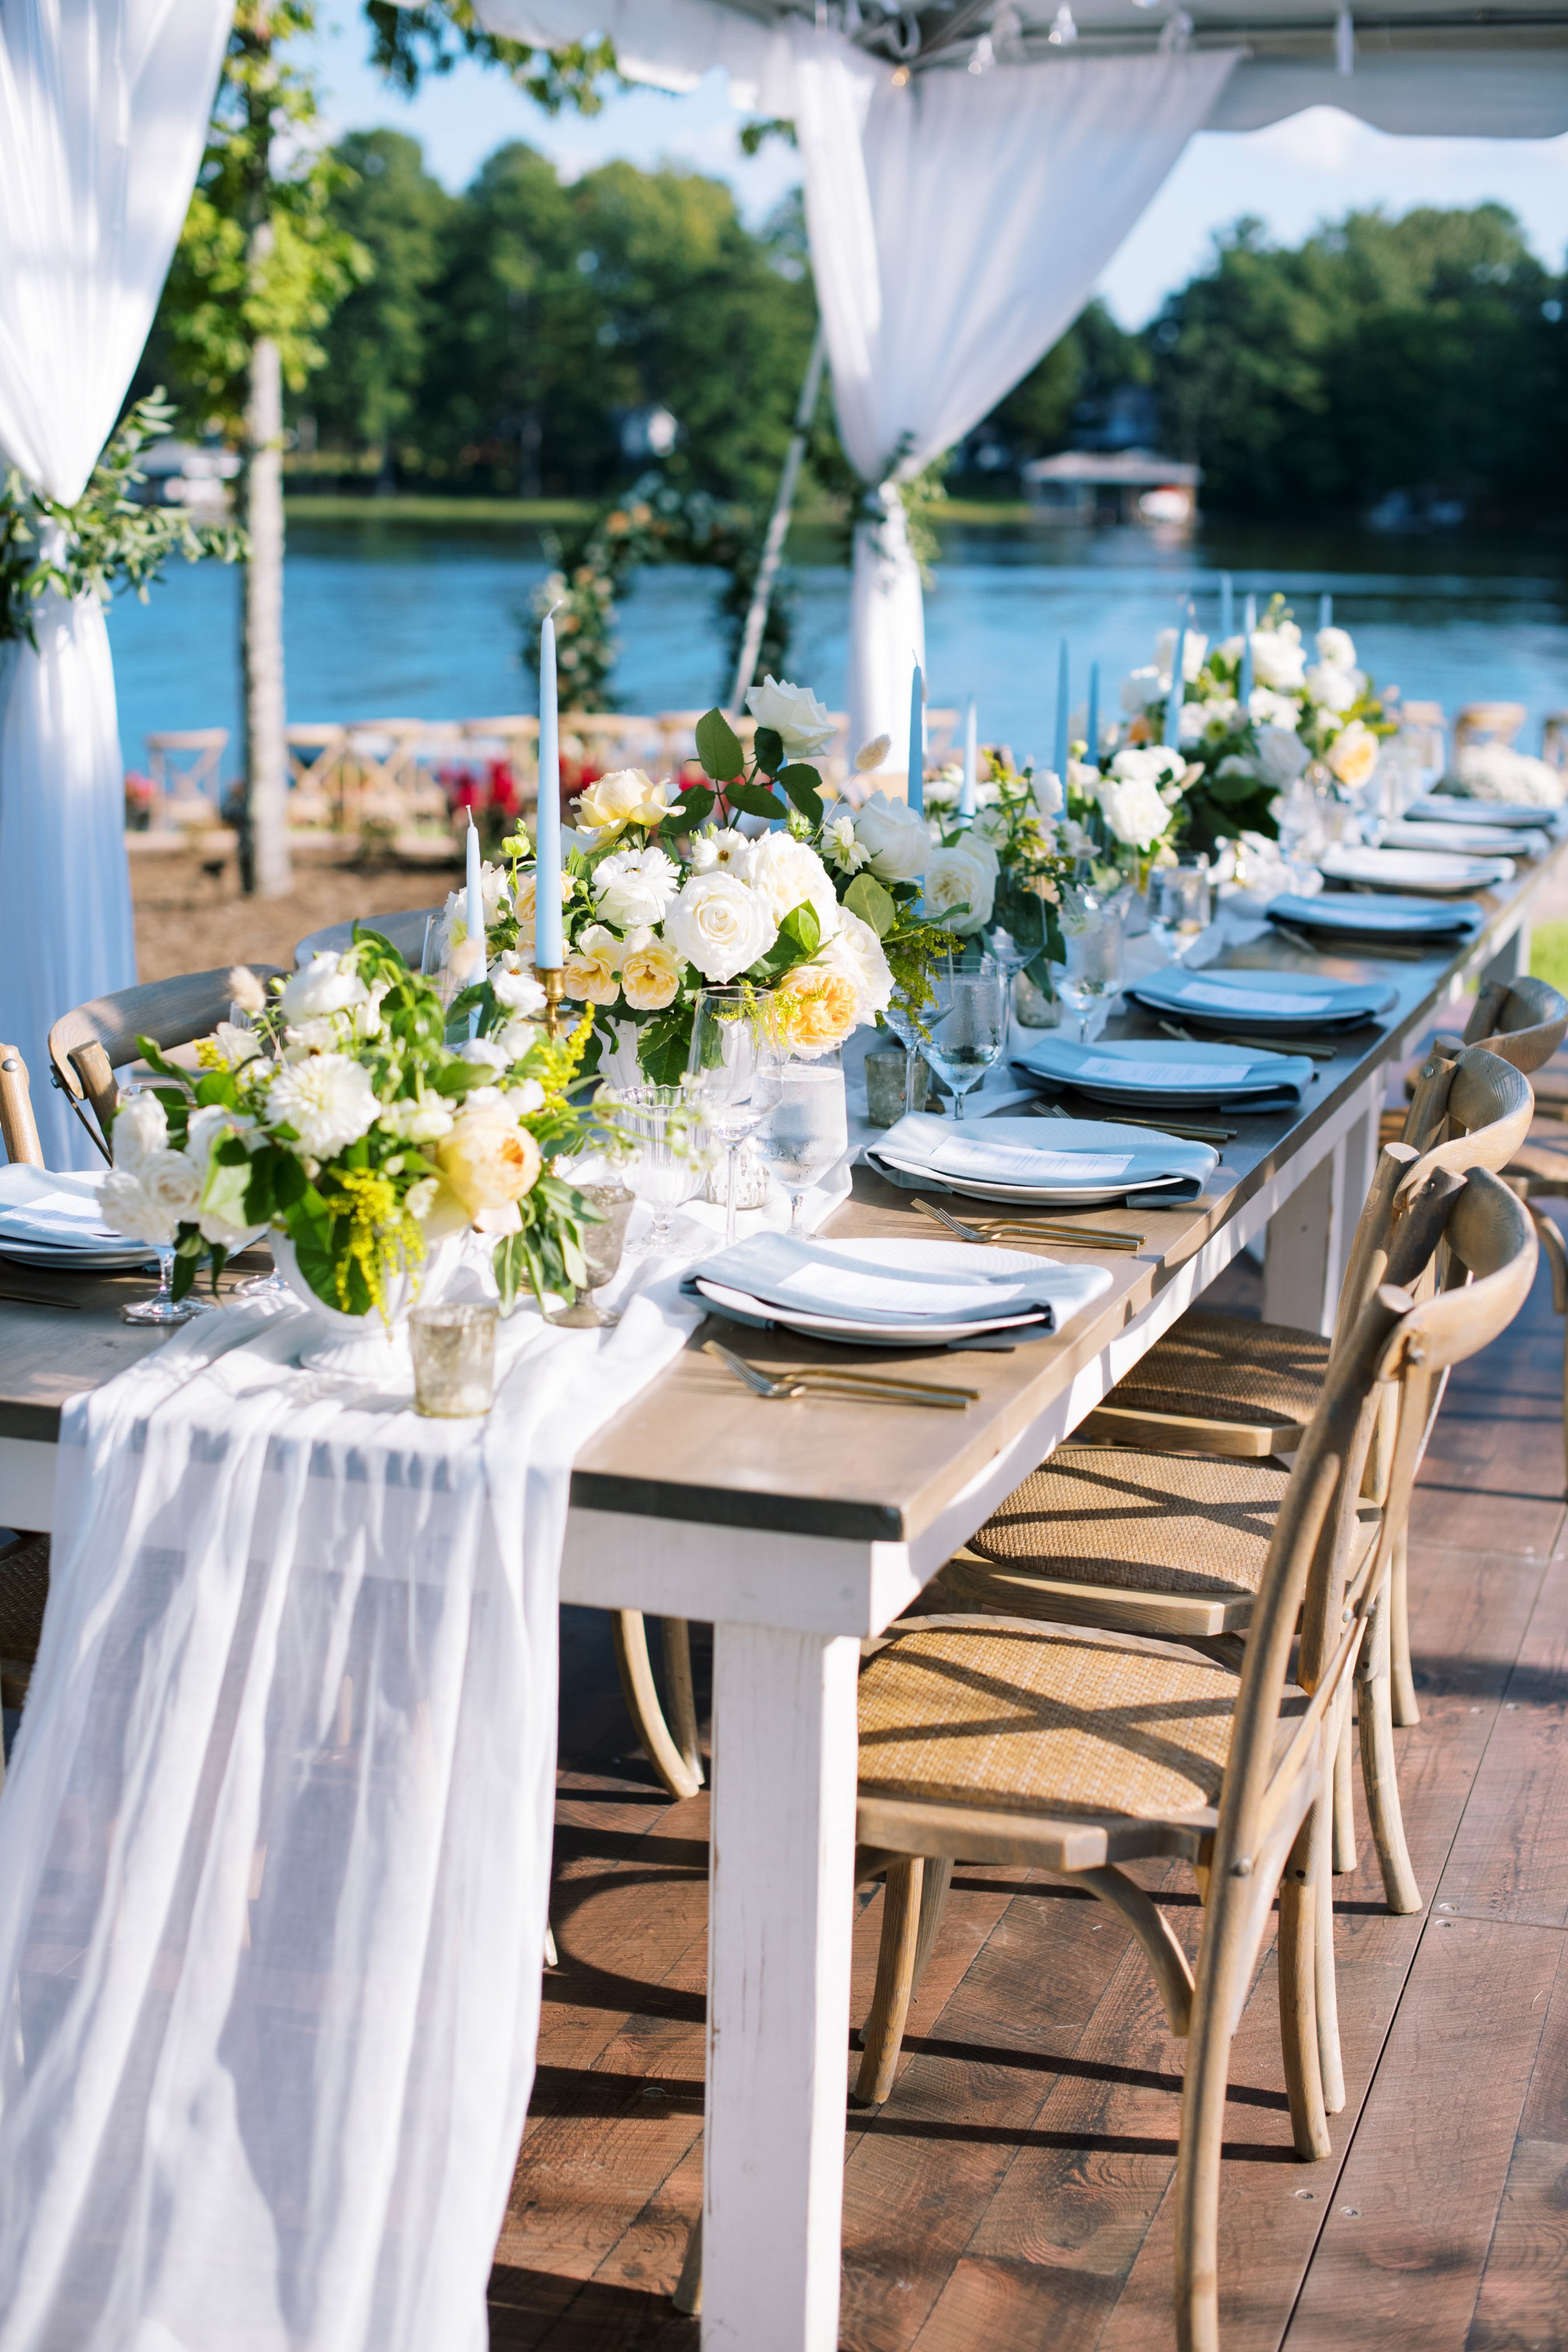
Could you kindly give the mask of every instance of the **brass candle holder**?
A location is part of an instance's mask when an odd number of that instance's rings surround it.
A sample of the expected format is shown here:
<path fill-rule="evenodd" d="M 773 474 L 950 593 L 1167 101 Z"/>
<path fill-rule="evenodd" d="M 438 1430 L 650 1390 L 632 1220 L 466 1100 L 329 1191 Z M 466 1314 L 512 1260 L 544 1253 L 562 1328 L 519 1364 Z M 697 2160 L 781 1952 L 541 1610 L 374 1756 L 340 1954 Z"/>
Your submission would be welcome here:
<path fill-rule="evenodd" d="M 535 976 L 544 991 L 546 999 L 545 1024 L 552 1040 L 558 1040 L 562 1032 L 561 1005 L 563 994 L 563 971 L 560 968 L 542 968 L 535 965 Z"/>

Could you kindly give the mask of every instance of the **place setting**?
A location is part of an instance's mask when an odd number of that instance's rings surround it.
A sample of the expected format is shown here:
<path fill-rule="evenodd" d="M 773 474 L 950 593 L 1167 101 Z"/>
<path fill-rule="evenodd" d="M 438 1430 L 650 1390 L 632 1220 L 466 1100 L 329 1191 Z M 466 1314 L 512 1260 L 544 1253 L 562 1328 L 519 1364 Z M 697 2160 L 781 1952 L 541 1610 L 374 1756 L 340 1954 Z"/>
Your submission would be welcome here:
<path fill-rule="evenodd" d="M 1460 897 L 1476 890 L 1492 888 L 1513 878 L 1517 869 L 1513 857 L 1462 855 L 1428 848 L 1334 845 L 1324 851 L 1317 863 L 1326 883 L 1355 890 L 1413 894 L 1435 898 Z"/>
<path fill-rule="evenodd" d="M 1312 1060 L 1305 1055 L 1196 1040 L 1100 1039 L 1090 1045 L 1049 1036 L 1013 1053 L 1013 1067 L 1025 1080 L 1052 1096 L 1064 1092 L 1120 1108 L 1127 1117 L 1165 1115 L 1179 1123 L 1188 1112 L 1213 1110 L 1252 1114 L 1298 1109 L 1316 1075 Z"/>
<path fill-rule="evenodd" d="M 1472 899 L 1436 900 L 1428 897 L 1326 891 L 1319 895 L 1283 893 L 1272 899 L 1263 910 L 1266 919 L 1286 937 L 1313 953 L 1342 951 L 1412 961 L 1452 951 L 1457 945 L 1475 936 L 1486 920 L 1485 909 Z"/>

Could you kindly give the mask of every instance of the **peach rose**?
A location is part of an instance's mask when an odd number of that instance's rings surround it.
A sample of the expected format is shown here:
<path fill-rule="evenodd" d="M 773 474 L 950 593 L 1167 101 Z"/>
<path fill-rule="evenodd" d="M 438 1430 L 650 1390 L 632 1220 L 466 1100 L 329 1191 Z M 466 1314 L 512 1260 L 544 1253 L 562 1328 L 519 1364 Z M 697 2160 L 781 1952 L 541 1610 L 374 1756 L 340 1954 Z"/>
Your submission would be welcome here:
<path fill-rule="evenodd" d="M 655 938 L 644 945 L 628 949 L 621 967 L 621 982 L 627 1006 L 639 1011 L 660 1011 L 673 1002 L 680 984 L 681 961 L 663 940 Z"/>
<path fill-rule="evenodd" d="M 531 1188 L 539 1175 L 542 1160 L 535 1139 L 501 1105 L 468 1105 L 432 1154 L 447 1190 L 455 1196 L 475 1223 L 489 1213 L 504 1212 Z"/>
<path fill-rule="evenodd" d="M 805 964 L 784 976 L 773 991 L 775 1015 L 782 1034 L 796 1055 L 809 1060 L 841 1045 L 857 1026 L 859 993 L 853 977 L 846 971 L 823 965 Z"/>
<path fill-rule="evenodd" d="M 567 957 L 563 971 L 563 992 L 569 998 L 606 1005 L 615 1003 L 620 996 L 619 970 L 622 944 L 605 925 L 588 925 Z"/>

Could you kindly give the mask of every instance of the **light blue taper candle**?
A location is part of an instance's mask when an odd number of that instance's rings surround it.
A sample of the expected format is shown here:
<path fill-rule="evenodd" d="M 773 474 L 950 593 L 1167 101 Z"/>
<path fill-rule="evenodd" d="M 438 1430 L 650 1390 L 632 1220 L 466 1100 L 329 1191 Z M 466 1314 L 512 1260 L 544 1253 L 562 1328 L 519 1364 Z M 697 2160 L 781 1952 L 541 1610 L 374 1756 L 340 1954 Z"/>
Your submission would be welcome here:
<path fill-rule="evenodd" d="M 552 617 L 546 614 L 541 631 L 539 760 L 535 839 L 536 862 L 534 964 L 539 969 L 560 970 L 564 962 L 560 882 L 562 866 L 558 712 L 555 638 Z"/>
<path fill-rule="evenodd" d="M 479 942 L 479 957 L 478 966 L 467 976 L 465 986 L 483 982 L 488 966 L 487 937 L 484 913 L 480 842 L 470 807 L 466 835 L 466 873 L 465 925 L 468 943 Z M 473 1038 L 477 1032 L 479 1015 L 477 1008 L 468 1013 L 468 1035 Z"/>
<path fill-rule="evenodd" d="M 1333 599 L 1331 593 L 1326 592 L 1320 594 L 1318 625 L 1320 631 L 1332 626 L 1333 617 Z"/>
<path fill-rule="evenodd" d="M 1232 577 L 1227 572 L 1221 574 L 1219 590 L 1220 604 L 1219 632 L 1222 641 L 1229 639 L 1234 630 L 1234 588 Z"/>
<path fill-rule="evenodd" d="M 959 815 L 972 820 L 977 811 L 977 713 L 975 698 L 972 695 L 968 699 L 965 728 L 963 780 L 959 806 Z"/>
<path fill-rule="evenodd" d="M 1252 639 L 1257 627 L 1256 597 L 1250 593 L 1245 601 L 1243 623 L 1243 646 L 1240 667 L 1238 698 L 1245 718 L 1253 688 L 1253 669 Z"/>
<path fill-rule="evenodd" d="M 1184 648 L 1187 631 L 1184 624 L 1177 632 L 1174 649 L 1172 680 L 1166 711 L 1163 741 L 1167 748 L 1178 748 L 1180 743 L 1180 721 L 1184 692 Z"/>
<path fill-rule="evenodd" d="M 923 674 L 918 660 L 912 669 L 910 696 L 908 790 L 909 806 L 923 814 L 924 719 Z"/>
<path fill-rule="evenodd" d="M 1091 765 L 1098 764 L 1100 749 L 1100 666 L 1097 660 L 1090 666 L 1088 704 L 1087 743 L 1087 759 Z"/>
<path fill-rule="evenodd" d="M 1065 783 L 1068 763 L 1069 690 L 1069 654 L 1068 639 L 1064 635 L 1059 646 L 1054 766 L 1055 772 Z"/>

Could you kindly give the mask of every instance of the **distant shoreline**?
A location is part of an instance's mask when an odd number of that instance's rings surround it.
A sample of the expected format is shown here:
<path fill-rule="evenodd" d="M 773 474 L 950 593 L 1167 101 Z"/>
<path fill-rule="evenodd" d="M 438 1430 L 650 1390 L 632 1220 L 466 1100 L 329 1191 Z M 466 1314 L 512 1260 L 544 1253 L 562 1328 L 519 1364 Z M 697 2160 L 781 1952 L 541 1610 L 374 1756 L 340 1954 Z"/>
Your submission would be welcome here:
<path fill-rule="evenodd" d="M 289 491 L 285 494 L 287 516 L 292 521 L 349 522 L 489 523 L 552 528 L 588 521 L 600 510 L 600 501 L 552 499 L 534 499 L 395 493 L 389 495 Z M 945 501 L 933 519 L 936 522 L 1017 524 L 1041 520 L 1037 510 L 1024 499 L 997 501 L 954 499 Z M 840 519 L 833 508 L 802 508 L 793 519 L 795 527 L 828 527 Z"/>

